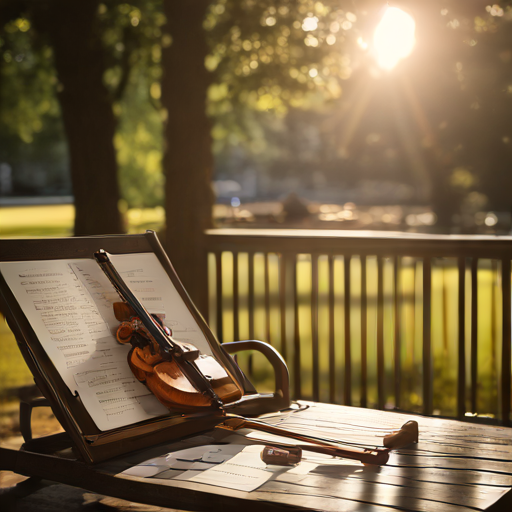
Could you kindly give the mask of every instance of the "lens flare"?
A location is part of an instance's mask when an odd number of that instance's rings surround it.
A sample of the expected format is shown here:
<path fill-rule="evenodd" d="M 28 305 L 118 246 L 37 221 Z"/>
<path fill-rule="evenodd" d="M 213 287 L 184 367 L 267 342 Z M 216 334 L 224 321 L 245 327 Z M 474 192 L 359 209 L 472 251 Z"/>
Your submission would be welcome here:
<path fill-rule="evenodd" d="M 385 12 L 374 32 L 373 42 L 377 55 L 377 61 L 380 67 L 389 70 L 395 67 L 398 62 L 406 57 L 412 52 L 415 42 L 415 21 L 409 14 L 395 7 L 387 7 Z"/>

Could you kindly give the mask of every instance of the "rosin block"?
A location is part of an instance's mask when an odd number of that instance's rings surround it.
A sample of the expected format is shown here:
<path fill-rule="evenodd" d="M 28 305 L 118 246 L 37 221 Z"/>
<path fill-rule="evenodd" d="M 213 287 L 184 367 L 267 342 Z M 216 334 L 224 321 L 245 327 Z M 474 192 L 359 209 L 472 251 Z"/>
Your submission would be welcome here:
<path fill-rule="evenodd" d="M 302 457 L 302 449 L 299 447 L 287 447 L 287 449 L 272 447 L 274 446 L 265 446 L 261 453 L 261 459 L 267 464 L 273 465 L 290 466 L 294 465 L 300 462 Z"/>

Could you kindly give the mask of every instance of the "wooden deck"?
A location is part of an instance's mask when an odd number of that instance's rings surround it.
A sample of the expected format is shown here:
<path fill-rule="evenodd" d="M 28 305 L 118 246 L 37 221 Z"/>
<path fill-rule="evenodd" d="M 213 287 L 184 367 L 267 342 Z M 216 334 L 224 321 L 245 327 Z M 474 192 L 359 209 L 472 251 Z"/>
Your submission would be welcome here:
<path fill-rule="evenodd" d="M 265 421 L 298 431 L 359 444 L 382 445 L 382 436 L 411 419 L 417 420 L 420 428 L 419 443 L 392 453 L 386 466 L 379 467 L 365 466 L 350 461 L 329 459 L 305 475 L 288 474 L 286 470 L 251 493 L 189 482 L 118 475 L 121 471 L 150 458 L 193 445 L 224 441 L 246 444 L 250 442 L 244 435 L 217 431 L 171 444 L 163 445 L 101 464 L 91 466 L 61 457 L 42 456 L 24 452 L 2 452 L 2 469 L 9 465 L 18 473 L 56 479 L 62 483 L 79 487 L 102 494 L 157 506 L 187 510 L 257 511 L 262 510 L 309 510 L 382 512 L 396 510 L 431 512 L 458 512 L 473 510 L 512 510 L 512 428 L 476 425 L 457 421 L 341 406 L 302 402 L 310 407 L 302 411 L 268 416 Z M 19 501 L 29 500 L 31 509 L 40 508 L 36 496 L 48 501 L 47 495 L 41 491 Z M 83 501 L 83 510 L 91 510 L 92 504 L 101 501 L 101 497 L 89 494 Z M 127 503 L 110 498 L 106 501 L 111 510 L 126 510 Z M 315 454 L 304 452 L 306 458 Z M 76 494 L 76 489 L 66 488 Z"/>

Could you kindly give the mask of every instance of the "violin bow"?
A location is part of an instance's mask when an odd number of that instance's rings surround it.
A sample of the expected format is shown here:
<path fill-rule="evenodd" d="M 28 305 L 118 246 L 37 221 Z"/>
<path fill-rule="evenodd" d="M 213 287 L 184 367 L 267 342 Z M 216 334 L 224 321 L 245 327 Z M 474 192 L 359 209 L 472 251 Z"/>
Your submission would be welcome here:
<path fill-rule="evenodd" d="M 227 419 L 216 427 L 224 430 L 235 431 L 246 428 L 264 432 L 283 437 L 294 439 L 309 444 L 295 444 L 295 446 L 308 451 L 359 461 L 364 464 L 383 465 L 387 463 L 390 451 L 418 441 L 418 423 L 412 420 L 405 423 L 400 429 L 389 434 L 384 437 L 384 447 L 366 448 L 347 446 L 341 446 L 337 440 L 328 440 L 279 428 L 260 421 L 230 414 Z"/>

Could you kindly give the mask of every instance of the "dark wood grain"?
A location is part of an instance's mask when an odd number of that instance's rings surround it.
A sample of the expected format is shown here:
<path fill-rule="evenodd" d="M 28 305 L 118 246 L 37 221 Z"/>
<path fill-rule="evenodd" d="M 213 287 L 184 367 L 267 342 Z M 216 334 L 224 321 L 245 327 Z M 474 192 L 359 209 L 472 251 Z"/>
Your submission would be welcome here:
<path fill-rule="evenodd" d="M 10 465 L 22 474 L 40 475 L 97 492 L 144 503 L 187 510 L 221 510 L 228 512 L 266 510 L 305 510 L 387 512 L 395 510 L 422 512 L 462 512 L 490 510 L 510 511 L 510 490 L 512 486 L 512 431 L 507 428 L 477 425 L 458 421 L 309 402 L 300 402 L 305 409 L 267 415 L 265 421 L 301 433 L 307 432 L 347 442 L 354 445 L 382 445 L 382 436 L 411 419 L 419 422 L 419 443 L 394 451 L 386 466 L 365 466 L 357 462 L 333 458 L 303 451 L 303 462 L 315 462 L 308 473 L 295 475 L 285 469 L 253 492 L 244 492 L 185 481 L 120 476 L 123 470 L 153 457 L 188 447 L 219 442 L 250 444 L 257 442 L 245 436 L 248 432 L 209 431 L 199 436 L 157 446 L 93 466 L 88 466 L 74 461 L 28 453 L 19 453 L 1 450 L 2 467 Z"/>

